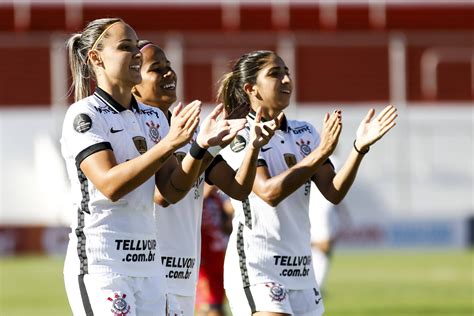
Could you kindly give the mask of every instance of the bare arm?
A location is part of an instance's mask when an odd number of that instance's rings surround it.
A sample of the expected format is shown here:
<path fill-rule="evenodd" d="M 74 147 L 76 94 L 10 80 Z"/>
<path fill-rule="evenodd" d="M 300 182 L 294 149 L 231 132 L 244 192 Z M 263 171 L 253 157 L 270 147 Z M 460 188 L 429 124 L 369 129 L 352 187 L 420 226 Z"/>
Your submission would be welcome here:
<path fill-rule="evenodd" d="M 180 119 L 173 133 L 169 133 L 162 141 L 140 156 L 123 163 L 118 164 L 112 150 L 106 150 L 100 151 L 89 156 L 81 162 L 80 167 L 88 179 L 90 179 L 102 194 L 112 201 L 116 201 L 125 195 L 137 188 L 155 174 L 164 164 L 174 151 L 188 141 L 192 135 L 199 121 L 200 103 L 198 104 L 191 104 L 184 108 L 180 105 L 175 109 L 175 113 Z"/>
<path fill-rule="evenodd" d="M 278 175 L 271 177 L 266 166 L 258 167 L 255 181 L 253 186 L 253 190 L 259 197 L 272 206 L 276 206 L 284 199 L 294 192 L 312 177 L 318 168 L 324 163 L 335 148 L 342 128 L 340 112 L 336 111 L 332 115 L 326 114 L 323 126 L 323 131 L 321 135 L 321 141 L 318 147 L 302 160 L 295 165 Z"/>
<path fill-rule="evenodd" d="M 169 203 L 174 204 L 183 198 L 188 192 L 204 169 L 202 165 L 203 159 L 196 159 L 188 152 L 181 163 L 170 167 L 171 173 L 165 173 L 156 177 L 156 182 L 159 193 L 155 193 L 155 201 L 164 206 Z M 230 139 L 234 138 L 238 131 L 244 127 L 245 119 L 235 120 L 222 120 L 218 122 L 217 118 L 223 110 L 223 105 L 220 104 L 209 114 L 203 122 L 201 129 L 197 137 L 196 142 L 201 148 L 206 149 L 212 146 L 216 146 L 228 141 Z M 206 164 L 211 163 L 207 158 Z"/>
<path fill-rule="evenodd" d="M 357 137 L 355 143 L 357 150 L 353 147 L 344 165 L 336 174 L 332 168 L 321 168 L 316 171 L 313 180 L 327 200 L 335 204 L 340 203 L 346 195 L 353 183 L 365 153 L 369 151 L 369 146 L 373 144 L 381 138 L 392 128 L 396 125 L 395 120 L 397 116 L 397 109 L 392 106 L 387 106 L 373 121 L 372 119 L 375 113 L 374 109 L 370 109 L 368 113 L 360 125 L 357 132 Z"/>
<path fill-rule="evenodd" d="M 257 111 L 254 125 L 251 128 L 251 132 L 249 148 L 246 152 L 242 163 L 237 173 L 223 160 L 213 168 L 209 174 L 210 180 L 225 193 L 232 198 L 239 200 L 244 200 L 250 194 L 255 179 L 258 155 L 261 147 L 268 143 L 271 138 L 279 127 L 284 115 L 283 111 L 277 118 L 269 122 L 261 123 L 261 110 L 260 107 Z"/>

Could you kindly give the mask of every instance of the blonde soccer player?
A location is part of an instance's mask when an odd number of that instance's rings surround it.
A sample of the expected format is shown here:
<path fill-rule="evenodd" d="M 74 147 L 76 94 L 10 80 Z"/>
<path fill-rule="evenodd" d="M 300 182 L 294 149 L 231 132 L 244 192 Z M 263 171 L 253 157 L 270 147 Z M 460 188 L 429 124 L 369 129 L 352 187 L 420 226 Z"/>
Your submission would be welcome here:
<path fill-rule="evenodd" d="M 182 193 L 169 186 L 171 181 L 181 188 L 190 188 L 194 183 L 200 171 L 202 159 L 195 151 L 184 158 L 183 163 L 169 173 L 166 182 L 159 176 L 162 169 L 168 164 L 174 151 L 190 141 L 199 122 L 201 103 L 197 101 L 174 109 L 173 118 L 169 126 L 166 116 L 159 110 L 136 101 L 131 92 L 133 86 L 141 82 L 142 55 L 138 47 L 138 38 L 134 30 L 118 17 L 93 20 L 79 33 L 72 35 L 67 43 L 76 102 L 69 107 L 64 120 L 61 141 L 61 148 L 71 183 L 73 204 L 72 210 L 76 215 L 73 223 L 64 268 L 65 287 L 73 315 L 167 315 L 167 286 L 162 267 L 154 222 L 154 191 L 157 186 L 168 200 L 178 199 Z M 202 142 L 215 141 L 219 143 L 227 137 L 232 138 L 236 130 L 220 129 L 213 118 L 209 118 L 199 137 Z M 92 80 L 96 86 L 95 91 L 91 92 Z"/>

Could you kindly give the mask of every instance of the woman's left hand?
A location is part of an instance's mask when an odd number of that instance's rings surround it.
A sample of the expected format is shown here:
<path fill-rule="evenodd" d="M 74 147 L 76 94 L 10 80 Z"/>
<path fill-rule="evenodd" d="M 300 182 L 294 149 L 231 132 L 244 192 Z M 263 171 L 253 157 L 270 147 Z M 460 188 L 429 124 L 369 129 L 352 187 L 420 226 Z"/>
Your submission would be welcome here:
<path fill-rule="evenodd" d="M 203 148 L 208 148 L 212 146 L 221 146 L 223 147 L 231 141 L 241 129 L 245 128 L 246 118 L 234 119 L 227 119 L 217 120 L 218 116 L 223 112 L 223 104 L 219 104 L 214 109 L 203 121 L 202 123 L 196 140 L 199 146 Z"/>
<path fill-rule="evenodd" d="M 394 106 L 390 105 L 383 109 L 379 115 L 373 120 L 372 119 L 375 114 L 375 110 L 371 108 L 366 116 L 360 124 L 356 134 L 357 136 L 356 141 L 356 145 L 359 150 L 363 151 L 367 150 L 369 146 L 373 144 L 385 135 L 389 130 L 393 128 L 396 124 L 395 120 L 398 115 L 397 110 Z"/>

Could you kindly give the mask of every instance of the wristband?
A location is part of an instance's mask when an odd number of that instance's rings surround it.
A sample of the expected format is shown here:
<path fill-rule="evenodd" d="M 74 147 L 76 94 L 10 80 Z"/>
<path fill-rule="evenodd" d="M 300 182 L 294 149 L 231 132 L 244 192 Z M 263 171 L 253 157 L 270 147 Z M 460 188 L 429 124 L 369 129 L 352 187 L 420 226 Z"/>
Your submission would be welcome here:
<path fill-rule="evenodd" d="M 369 152 L 370 148 L 371 147 L 366 147 L 368 148 L 364 151 L 359 150 L 356 146 L 356 140 L 354 140 L 353 145 L 353 146 L 357 153 L 362 154 L 360 155 L 364 155 Z"/>
<path fill-rule="evenodd" d="M 207 150 L 199 146 L 196 141 L 192 143 L 189 153 L 194 159 L 199 160 L 203 159 L 204 156 Z"/>
<path fill-rule="evenodd" d="M 212 146 L 207 149 L 208 153 L 213 157 L 216 157 L 219 152 L 221 151 L 222 147 L 220 146 Z"/>

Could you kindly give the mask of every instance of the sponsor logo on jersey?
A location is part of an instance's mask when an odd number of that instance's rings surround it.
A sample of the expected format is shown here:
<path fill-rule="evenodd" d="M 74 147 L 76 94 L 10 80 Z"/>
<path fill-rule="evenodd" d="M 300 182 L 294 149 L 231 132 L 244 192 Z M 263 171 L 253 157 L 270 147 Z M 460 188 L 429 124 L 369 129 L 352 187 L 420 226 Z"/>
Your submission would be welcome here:
<path fill-rule="evenodd" d="M 305 142 L 302 138 L 299 142 L 297 140 L 296 144 L 300 147 L 300 151 L 304 157 L 311 153 L 311 148 L 309 146 L 310 142 L 309 140 Z"/>
<path fill-rule="evenodd" d="M 141 136 L 136 136 L 132 138 L 135 145 L 135 146 L 140 154 L 142 154 L 146 152 L 147 150 L 147 144 L 145 138 Z"/>
<path fill-rule="evenodd" d="M 153 116 L 154 115 L 158 120 L 159 116 L 159 113 L 152 109 L 141 109 L 140 112 L 141 113 L 149 116 Z"/>
<path fill-rule="evenodd" d="M 145 240 L 123 239 L 116 239 L 115 242 L 117 251 L 127 252 L 122 259 L 122 262 L 151 262 L 155 261 L 155 252 L 157 244 L 155 239 Z"/>
<path fill-rule="evenodd" d="M 166 268 L 170 268 L 165 277 L 171 279 L 189 279 L 191 276 L 197 259 L 190 257 L 172 257 L 162 256 L 161 259 L 162 265 Z"/>
<path fill-rule="evenodd" d="M 98 107 L 96 106 L 94 106 L 95 110 L 100 113 L 112 113 L 114 114 L 118 112 L 112 111 L 110 107 L 106 105 L 103 105 Z"/>
<path fill-rule="evenodd" d="M 264 148 L 262 146 L 261 151 L 264 152 L 265 152 L 271 149 L 272 149 L 272 147 Z"/>
<path fill-rule="evenodd" d="M 285 288 L 283 288 L 283 286 L 277 283 L 273 282 L 269 282 L 264 284 L 268 287 L 270 288 L 269 295 L 272 300 L 272 301 L 276 301 L 280 302 L 284 300 L 286 298 L 287 292 Z"/>
<path fill-rule="evenodd" d="M 112 312 L 114 316 L 124 316 L 128 314 L 130 310 L 130 305 L 126 302 L 125 297 L 126 299 L 126 294 L 122 294 L 121 297 L 119 294 L 115 293 L 113 298 L 109 297 L 107 299 L 112 302 L 112 307 L 111 312 Z"/>
<path fill-rule="evenodd" d="M 86 114 L 78 114 L 75 118 L 73 122 L 73 126 L 76 131 L 80 133 L 84 133 L 86 132 L 92 128 L 92 121 L 90 117 Z"/>
<path fill-rule="evenodd" d="M 277 255 L 273 256 L 275 260 L 275 266 L 285 267 L 280 271 L 280 276 L 287 277 L 305 277 L 309 276 L 310 267 L 311 261 L 311 256 L 284 256 Z"/>
<path fill-rule="evenodd" d="M 302 133 L 307 132 L 311 133 L 311 131 L 308 125 L 303 125 L 305 126 L 302 126 L 294 128 L 289 128 L 289 130 L 291 130 L 293 134 L 297 135 Z"/>
<path fill-rule="evenodd" d="M 285 153 L 284 155 L 284 159 L 288 167 L 290 168 L 296 164 L 296 156 L 293 154 L 289 153 Z"/>
<path fill-rule="evenodd" d="M 233 141 L 231 142 L 230 147 L 232 151 L 237 153 L 238 152 L 242 151 L 245 147 L 246 145 L 246 141 L 244 137 L 240 135 L 237 135 Z"/>
<path fill-rule="evenodd" d="M 146 124 L 149 128 L 149 136 L 151 139 L 155 144 L 159 142 L 161 139 L 160 132 L 159 134 L 159 129 L 160 125 L 158 124 L 155 125 L 153 121 L 149 121 L 151 122 L 146 122 Z"/>

